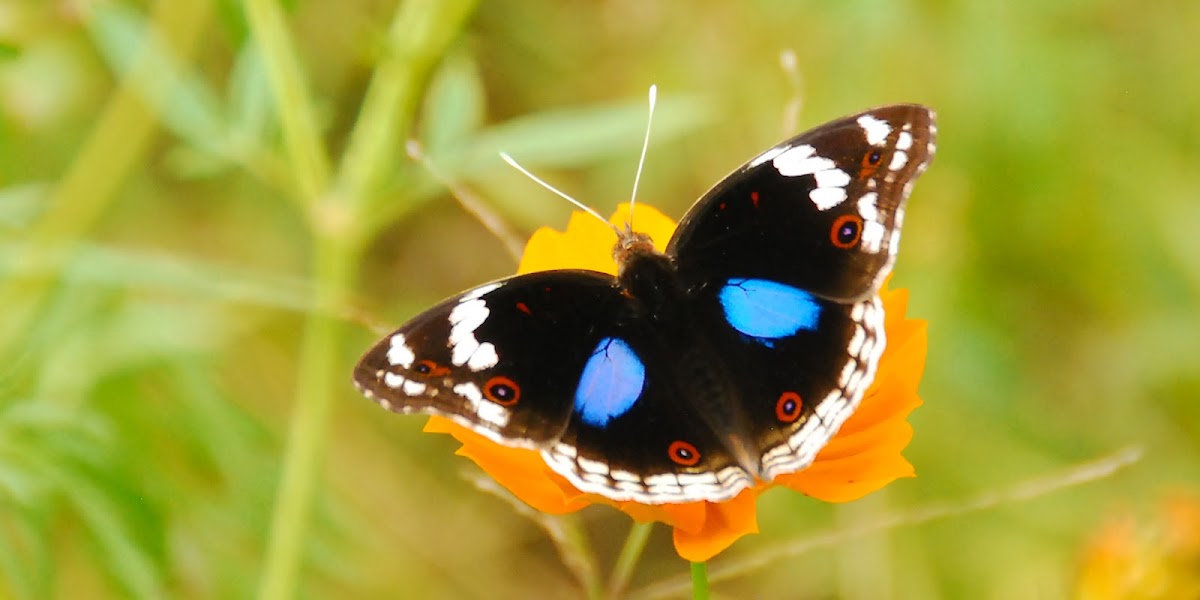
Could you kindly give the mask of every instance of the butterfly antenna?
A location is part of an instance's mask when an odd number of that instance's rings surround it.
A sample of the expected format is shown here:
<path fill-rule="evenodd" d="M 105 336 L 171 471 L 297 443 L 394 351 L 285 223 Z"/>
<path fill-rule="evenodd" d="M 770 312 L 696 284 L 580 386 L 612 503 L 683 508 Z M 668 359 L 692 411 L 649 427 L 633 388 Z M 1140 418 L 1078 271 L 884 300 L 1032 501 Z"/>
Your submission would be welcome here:
<path fill-rule="evenodd" d="M 430 160 L 417 140 L 411 139 L 406 142 L 406 152 L 411 159 L 420 163 L 435 180 L 449 190 L 451 194 L 462 207 L 477 220 L 501 242 L 510 256 L 519 262 L 524 248 L 524 242 L 498 213 L 491 209 L 487 203 L 469 189 L 445 174 Z"/>
<path fill-rule="evenodd" d="M 501 158 L 507 163 L 546 189 L 555 194 L 568 201 L 577 207 L 603 222 L 617 233 L 618 238 L 624 238 L 625 234 L 596 211 L 563 192 L 536 176 L 516 162 L 511 156 L 504 152 L 499 152 Z"/>
<path fill-rule="evenodd" d="M 651 85 L 648 94 L 648 116 L 646 129 L 642 148 L 635 176 L 630 202 L 629 218 L 626 222 L 626 230 L 632 233 L 632 224 L 636 197 L 648 149 L 652 122 L 656 104 L 657 90 L 657 85 Z"/>
<path fill-rule="evenodd" d="M 798 68 L 797 56 L 794 49 L 787 48 L 780 52 L 781 67 L 791 88 L 791 96 L 784 109 L 783 122 L 783 135 L 788 138 L 795 132 L 798 125 L 798 117 L 802 107 L 803 93 L 802 77 Z"/>

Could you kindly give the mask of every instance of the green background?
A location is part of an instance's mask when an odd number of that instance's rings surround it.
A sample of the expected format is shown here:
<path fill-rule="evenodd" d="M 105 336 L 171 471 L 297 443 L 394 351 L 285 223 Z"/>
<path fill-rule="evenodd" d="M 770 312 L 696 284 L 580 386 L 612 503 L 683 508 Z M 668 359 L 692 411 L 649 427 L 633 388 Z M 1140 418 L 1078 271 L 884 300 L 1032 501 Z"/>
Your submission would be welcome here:
<path fill-rule="evenodd" d="M 1200 195 L 1196 181 L 1200 156 L 1200 2 L 1065 2 L 515 1 L 360 0 L 93 2 L 7 1 L 0 15 L 0 597 L 562 597 L 582 594 L 580 580 L 604 583 L 629 530 L 627 516 L 598 507 L 566 520 L 531 518 L 471 482 L 477 473 L 446 437 L 421 434 L 423 418 L 393 416 L 359 397 L 348 381 L 353 363 L 380 333 L 444 296 L 515 270 L 506 248 L 401 149 L 415 136 L 444 175 L 471 189 L 522 238 L 539 226 L 564 227 L 570 208 L 499 161 L 500 148 L 605 214 L 628 195 L 644 124 L 645 90 L 658 83 L 660 102 L 640 197 L 676 218 L 727 171 L 793 132 L 878 103 L 921 102 L 939 111 L 939 153 L 911 199 L 893 285 L 911 289 L 910 317 L 928 320 L 930 352 L 909 457 L 920 474 L 856 503 L 833 507 L 781 490 L 760 501 L 761 532 L 711 561 L 714 595 L 733 598 L 1059 598 L 1072 596 L 1089 541 L 1118 514 L 1151 524 L 1162 500 L 1200 483 Z M 639 598 L 687 573 L 664 527 L 657 527 L 629 585 Z M 1067 487 L 1065 470 L 1130 447 L 1145 451 L 1140 462 L 1097 481 Z M 784 48 L 796 52 L 795 81 L 778 66 Z M 799 96 L 798 127 L 785 126 L 786 106 Z M 566 561 L 548 530 L 567 534 Z M 923 521 L 929 507 L 962 513 Z"/>

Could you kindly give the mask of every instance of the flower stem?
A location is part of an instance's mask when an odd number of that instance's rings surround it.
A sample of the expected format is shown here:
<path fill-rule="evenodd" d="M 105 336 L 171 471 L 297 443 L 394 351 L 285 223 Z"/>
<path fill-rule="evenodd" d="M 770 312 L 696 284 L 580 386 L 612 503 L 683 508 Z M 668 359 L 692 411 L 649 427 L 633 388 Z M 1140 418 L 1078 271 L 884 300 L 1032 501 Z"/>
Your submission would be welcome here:
<path fill-rule="evenodd" d="M 352 284 L 357 253 L 353 245 L 319 237 L 314 252 L 314 278 L 317 284 L 314 312 L 308 317 L 301 349 L 297 388 L 283 463 L 283 470 L 277 494 L 258 597 L 267 600 L 295 598 L 299 574 L 328 435 L 329 414 L 339 385 L 343 386 L 339 360 L 343 326 L 330 310 L 345 305 L 345 297 Z"/>
<path fill-rule="evenodd" d="M 590 600 L 600 600 L 603 590 L 592 548 L 585 529 L 576 515 L 562 515 L 552 517 L 561 527 L 562 535 L 557 537 L 560 555 L 568 568 L 574 572 L 584 590 L 584 596 Z"/>
<path fill-rule="evenodd" d="M 586 533 L 576 514 L 556 515 L 538 512 L 504 488 L 492 478 L 479 474 L 464 474 L 464 477 L 482 491 L 489 493 L 506 502 L 519 514 L 528 518 L 536 523 L 545 531 L 556 548 L 564 564 L 575 576 L 588 600 L 600 600 L 603 592 L 595 557 Z"/>
<path fill-rule="evenodd" d="M 269 0 L 247 0 L 244 5 L 247 21 L 262 53 L 268 81 L 275 97 L 276 108 L 279 115 L 285 153 L 291 168 L 289 173 L 296 183 L 297 196 L 305 204 L 312 204 L 327 190 L 330 173 L 330 167 L 323 142 L 320 137 L 314 100 L 310 96 L 303 71 L 289 33 L 280 3 Z"/>
<path fill-rule="evenodd" d="M 313 251 L 314 312 L 308 315 L 300 354 L 297 387 L 283 459 L 282 469 L 268 536 L 257 597 L 268 600 L 296 597 L 296 588 L 327 435 L 327 423 L 336 384 L 336 352 L 341 336 L 339 324 L 329 316 L 328 308 L 337 306 L 352 281 L 354 254 L 346 240 L 315 230 Z M 249 0 L 244 4 L 249 28 L 260 48 L 278 111 L 289 172 L 296 183 L 295 198 L 304 207 L 316 205 L 329 185 L 329 165 L 316 123 L 315 110 L 279 4 L 268 0 Z"/>
<path fill-rule="evenodd" d="M 262 600 L 272 600 L 296 597 L 314 501 L 318 492 L 333 400 L 346 389 L 340 350 L 345 328 L 332 315 L 347 304 L 364 243 L 358 221 L 383 182 L 383 167 L 395 153 L 395 137 L 403 137 L 409 129 L 424 83 L 424 78 L 462 26 L 474 5 L 473 0 L 407 0 L 398 11 L 389 37 L 406 51 L 389 53 L 379 62 L 348 148 L 336 174 L 330 174 L 330 163 L 316 124 L 315 111 L 277 0 L 246 0 L 246 13 L 250 28 L 260 46 L 280 118 L 286 154 L 301 206 L 305 206 L 313 240 L 314 312 L 308 316 L 297 369 L 297 388 L 258 595 Z M 377 133 L 364 138 L 363 131 Z"/>
<path fill-rule="evenodd" d="M 401 140 L 408 139 L 413 126 L 412 121 L 428 78 L 447 48 L 456 38 L 476 7 L 478 0 L 409 0 L 400 4 L 389 28 L 384 55 L 376 67 L 340 163 L 333 187 L 335 194 L 351 200 L 358 217 L 371 218 L 367 205 L 394 171 Z"/>
<path fill-rule="evenodd" d="M 707 564 L 703 562 L 692 562 L 691 567 L 692 588 L 693 588 L 692 596 L 694 600 L 708 600 L 709 596 L 709 588 L 707 572 Z"/>
<path fill-rule="evenodd" d="M 621 597 L 628 584 L 645 548 L 653 528 L 653 522 L 634 523 L 619 555 L 610 578 L 608 594 L 610 598 Z"/>

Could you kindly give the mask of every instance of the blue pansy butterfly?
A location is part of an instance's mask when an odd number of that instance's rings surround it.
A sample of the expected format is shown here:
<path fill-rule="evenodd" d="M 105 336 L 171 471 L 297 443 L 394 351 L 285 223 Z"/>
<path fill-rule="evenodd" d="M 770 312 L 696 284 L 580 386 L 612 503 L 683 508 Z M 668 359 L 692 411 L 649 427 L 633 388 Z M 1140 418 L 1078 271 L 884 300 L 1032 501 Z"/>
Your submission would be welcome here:
<path fill-rule="evenodd" d="M 521 275 L 486 284 L 451 298 L 414 318 L 366 352 L 354 371 L 354 383 L 368 397 L 394 412 L 442 415 L 502 444 L 539 450 L 547 465 L 582 491 L 649 504 L 728 500 L 756 482 L 805 468 L 856 408 L 872 380 L 885 345 L 884 316 L 878 293 L 895 260 L 906 198 L 934 155 L 934 112 L 919 105 L 890 105 L 829 122 L 763 152 L 716 185 L 685 215 L 664 253 L 656 252 L 647 235 L 625 231 L 613 252 L 620 266 L 618 276 L 583 270 L 558 270 Z"/>

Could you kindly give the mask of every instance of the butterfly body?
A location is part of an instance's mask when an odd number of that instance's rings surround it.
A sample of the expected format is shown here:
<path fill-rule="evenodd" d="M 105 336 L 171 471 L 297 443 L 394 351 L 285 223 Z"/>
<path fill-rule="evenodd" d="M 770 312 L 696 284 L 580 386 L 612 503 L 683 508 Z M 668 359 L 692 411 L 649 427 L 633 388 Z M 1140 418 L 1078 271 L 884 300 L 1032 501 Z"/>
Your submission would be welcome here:
<path fill-rule="evenodd" d="M 355 370 L 355 383 L 366 395 L 395 412 L 443 415 L 502 444 L 539 450 L 547 465 L 582 491 L 651 504 L 728 499 L 755 483 L 806 467 L 857 406 L 873 378 L 886 341 L 878 289 L 894 262 L 905 197 L 933 154 L 933 112 L 916 105 L 894 105 L 834 121 L 767 150 L 713 188 L 686 215 L 664 253 L 655 250 L 645 235 L 628 232 L 615 245 L 618 276 L 583 270 L 558 270 L 521 275 L 477 287 L 427 310 L 368 351 Z"/>

